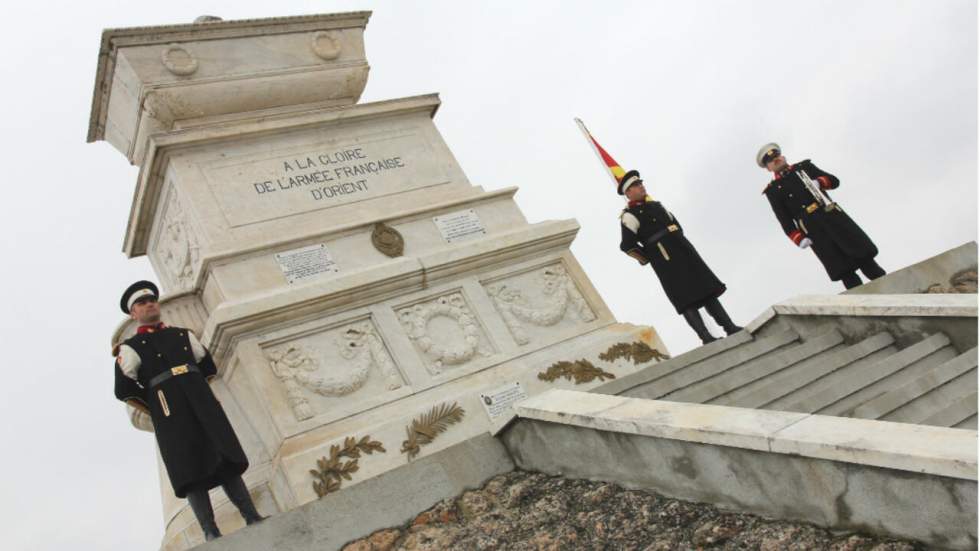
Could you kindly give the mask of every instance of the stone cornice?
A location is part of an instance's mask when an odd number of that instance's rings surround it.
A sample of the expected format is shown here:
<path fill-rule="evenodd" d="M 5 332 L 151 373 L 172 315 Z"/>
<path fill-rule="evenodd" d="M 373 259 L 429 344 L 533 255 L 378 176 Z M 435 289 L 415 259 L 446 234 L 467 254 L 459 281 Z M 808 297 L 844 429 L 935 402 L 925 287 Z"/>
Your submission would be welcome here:
<path fill-rule="evenodd" d="M 364 120 L 396 113 L 426 112 L 433 118 L 441 102 L 437 93 L 341 107 L 328 107 L 261 117 L 257 119 L 237 120 L 219 124 L 189 128 L 153 135 L 147 141 L 145 159 L 141 167 L 127 225 L 123 251 L 130 258 L 145 254 L 151 215 L 159 199 L 163 174 L 170 156 L 174 151 L 246 137 L 253 138 L 288 130 L 296 130 L 358 120 Z"/>
<path fill-rule="evenodd" d="M 433 203 L 424 207 L 403 211 L 394 216 L 364 217 L 356 223 L 336 227 L 326 232 L 316 232 L 308 234 L 297 234 L 288 238 L 269 243 L 263 243 L 247 248 L 237 248 L 233 250 L 213 251 L 202 258 L 198 275 L 194 283 L 194 288 L 202 288 L 211 270 L 216 266 L 221 265 L 231 260 L 239 260 L 255 255 L 267 254 L 271 249 L 287 248 L 302 246 L 313 240 L 326 241 L 351 233 L 368 230 L 380 221 L 394 225 L 406 222 L 413 219 L 460 205 L 473 205 L 501 199 L 510 199 L 518 192 L 518 187 L 509 187 L 472 196 L 461 197 L 450 200 Z"/>
<path fill-rule="evenodd" d="M 340 13 L 209 22 L 169 25 L 107 29 L 103 30 L 97 65 L 87 142 L 92 142 L 104 138 L 104 128 L 111 84 L 115 67 L 115 56 L 119 47 L 158 44 L 191 40 L 209 40 L 329 29 L 356 26 L 365 27 L 371 15 L 370 11 Z"/>
<path fill-rule="evenodd" d="M 371 304 L 423 289 L 451 278 L 458 278 L 461 273 L 485 269 L 503 263 L 568 248 L 578 231 L 579 225 L 574 219 L 539 223 L 484 239 L 474 240 L 470 246 L 449 251 L 442 250 L 412 258 L 401 258 L 370 268 L 340 275 L 285 291 L 222 304 L 211 312 L 201 338 L 221 366 L 226 362 L 234 340 L 257 330 L 288 322 L 297 322 L 311 316 L 323 316 L 325 311 L 334 308 L 351 309 L 363 304 Z"/>

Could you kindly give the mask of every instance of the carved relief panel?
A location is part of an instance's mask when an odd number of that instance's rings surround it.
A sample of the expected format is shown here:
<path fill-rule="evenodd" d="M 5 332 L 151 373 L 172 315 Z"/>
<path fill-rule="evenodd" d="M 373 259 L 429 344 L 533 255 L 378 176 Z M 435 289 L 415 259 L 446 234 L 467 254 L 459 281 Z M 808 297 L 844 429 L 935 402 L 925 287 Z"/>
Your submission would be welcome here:
<path fill-rule="evenodd" d="M 397 315 L 412 342 L 423 359 L 427 370 L 434 375 L 469 364 L 478 358 L 487 357 L 493 354 L 493 349 L 485 332 L 461 291 L 455 291 L 396 310 Z"/>
<path fill-rule="evenodd" d="M 405 382 L 372 321 L 365 319 L 335 327 L 265 348 L 264 353 L 270 370 L 283 385 L 287 401 L 296 419 L 302 421 L 339 407 L 348 411 L 352 403 L 375 398 L 402 388 Z"/>
<path fill-rule="evenodd" d="M 522 346 L 571 326 L 587 323 L 596 320 L 596 315 L 560 262 L 552 265 L 502 279 L 484 283 L 484 287 L 517 343 Z"/>
<path fill-rule="evenodd" d="M 194 284 L 200 264 L 200 248 L 198 240 L 191 227 L 183 205 L 175 187 L 171 184 L 167 187 L 166 198 L 163 203 L 154 241 L 151 249 L 156 261 L 155 265 L 160 275 L 167 283 L 167 291 L 172 293 L 189 290 Z"/>

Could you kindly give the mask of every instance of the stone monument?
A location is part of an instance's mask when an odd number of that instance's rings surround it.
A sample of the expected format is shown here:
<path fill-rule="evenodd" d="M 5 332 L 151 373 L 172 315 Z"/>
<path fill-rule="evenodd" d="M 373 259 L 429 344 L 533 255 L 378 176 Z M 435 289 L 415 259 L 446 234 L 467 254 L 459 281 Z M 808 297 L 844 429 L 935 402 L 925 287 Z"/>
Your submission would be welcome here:
<path fill-rule="evenodd" d="M 214 387 L 252 463 L 244 478 L 262 515 L 291 510 L 503 426 L 513 415 L 513 403 L 551 388 L 591 389 L 605 380 L 635 371 L 637 363 L 668 356 L 654 329 L 617 323 L 568 248 L 579 229 L 574 219 L 528 223 L 515 202 L 516 187 L 487 191 L 470 182 L 432 121 L 441 101 L 436 94 L 358 104 L 369 73 L 363 42 L 369 11 L 240 21 L 203 17 L 192 24 L 105 30 L 101 41 L 88 140 L 106 140 L 140 168 L 122 251 L 131 258 L 147 254 L 164 291 L 163 320 L 193 329 L 211 351 L 220 370 Z M 186 502 L 175 497 L 161 472 L 166 549 L 184 549 L 201 541 L 202 535 Z M 222 532 L 233 532 L 242 522 L 221 491 L 211 495 Z M 124 320 L 111 337 L 117 344 L 136 329 Z"/>

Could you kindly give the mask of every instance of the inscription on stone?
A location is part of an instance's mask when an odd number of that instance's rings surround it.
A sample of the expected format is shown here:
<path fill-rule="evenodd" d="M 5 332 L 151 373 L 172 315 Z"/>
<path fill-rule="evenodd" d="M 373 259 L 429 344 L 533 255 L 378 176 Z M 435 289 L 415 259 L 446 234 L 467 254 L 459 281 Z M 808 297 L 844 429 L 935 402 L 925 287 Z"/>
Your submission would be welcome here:
<path fill-rule="evenodd" d="M 469 209 L 452 213 L 441 216 L 434 217 L 433 220 L 443 237 L 447 243 L 452 243 L 475 237 L 486 235 L 486 230 L 479 218 L 473 209 Z"/>
<path fill-rule="evenodd" d="M 525 400 L 528 396 L 526 392 L 518 381 L 513 383 L 497 388 L 485 394 L 480 394 L 481 402 L 486 412 L 491 421 L 495 420 L 499 417 L 510 411 L 515 403 Z"/>
<path fill-rule="evenodd" d="M 340 271 L 339 266 L 334 261 L 323 243 L 278 253 L 274 255 L 288 283 L 292 284 L 301 281 L 312 278 L 325 273 L 335 273 Z"/>
<path fill-rule="evenodd" d="M 326 145 L 310 148 L 299 148 L 292 152 L 279 152 L 257 158 L 223 160 L 204 167 L 211 189 L 232 227 L 327 208 L 447 182 L 448 178 L 421 136 L 414 134 L 405 135 L 381 138 L 362 138 L 348 144 Z"/>

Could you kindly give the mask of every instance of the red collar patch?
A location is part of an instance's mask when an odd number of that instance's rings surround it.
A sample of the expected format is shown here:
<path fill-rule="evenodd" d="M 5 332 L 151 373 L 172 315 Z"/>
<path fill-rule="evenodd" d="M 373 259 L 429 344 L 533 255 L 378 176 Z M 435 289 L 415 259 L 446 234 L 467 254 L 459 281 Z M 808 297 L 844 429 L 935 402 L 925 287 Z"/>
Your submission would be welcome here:
<path fill-rule="evenodd" d="M 781 178 L 786 174 L 794 170 L 795 166 L 796 165 L 789 165 L 787 168 L 780 172 L 775 175 L 774 180 L 777 180 Z"/>
<path fill-rule="evenodd" d="M 162 322 L 152 325 L 143 325 L 137 328 L 137 334 L 141 334 L 152 333 L 166 328 L 167 326 Z"/>

